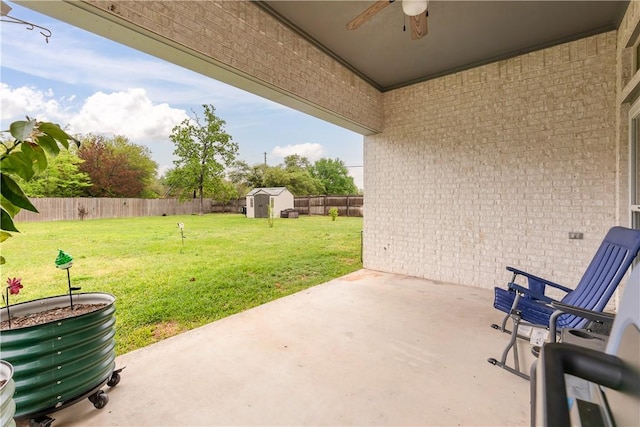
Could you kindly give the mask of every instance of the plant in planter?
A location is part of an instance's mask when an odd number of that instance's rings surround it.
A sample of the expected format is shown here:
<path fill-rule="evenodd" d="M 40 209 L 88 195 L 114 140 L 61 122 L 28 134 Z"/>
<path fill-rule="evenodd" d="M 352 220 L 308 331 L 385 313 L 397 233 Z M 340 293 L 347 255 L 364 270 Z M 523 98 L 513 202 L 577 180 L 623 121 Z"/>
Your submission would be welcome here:
<path fill-rule="evenodd" d="M 8 320 L 8 325 L 11 329 L 11 317 L 9 309 L 10 304 L 9 303 L 9 295 L 17 295 L 23 287 L 21 283 L 21 279 L 13 277 L 15 278 L 8 278 L 7 281 L 8 285 L 6 289 L 5 295 L 3 295 L 3 299 L 6 307 Z"/>
<path fill-rule="evenodd" d="M 98 408 L 105 407 L 109 397 L 100 389 L 105 383 L 113 387 L 120 381 L 119 370 L 115 370 L 115 297 L 102 293 L 72 293 L 80 288 L 72 288 L 68 269 L 71 265 L 71 256 L 61 251 L 56 259 L 56 265 L 67 270 L 69 294 L 25 302 L 9 306 L 8 295 L 19 290 L 22 285 L 18 279 L 9 279 L 4 309 L 0 309 L 0 322 L 7 322 L 7 327 L 0 330 L 0 340 L 2 344 L 2 358 L 13 365 L 15 386 L 15 416 L 19 418 L 28 417 L 32 419 L 31 424 L 46 426 L 53 420 L 45 415 L 87 397 Z M 11 123 L 9 131 L 11 139 L 0 141 L 0 211 L 1 219 L 0 242 L 4 243 L 17 229 L 14 222 L 15 215 L 22 209 L 38 212 L 14 178 L 18 177 L 26 181 L 47 168 L 47 155 L 56 156 L 62 148 L 68 148 L 70 143 L 80 143 L 55 124 L 28 119 Z M 76 310 L 81 306 L 91 306 L 90 310 Z M 52 320 L 52 312 L 63 313 Z M 0 257 L 0 265 L 6 262 L 5 257 Z M 24 324 L 22 319 L 31 319 Z M 9 327 L 9 319 L 14 320 Z"/>

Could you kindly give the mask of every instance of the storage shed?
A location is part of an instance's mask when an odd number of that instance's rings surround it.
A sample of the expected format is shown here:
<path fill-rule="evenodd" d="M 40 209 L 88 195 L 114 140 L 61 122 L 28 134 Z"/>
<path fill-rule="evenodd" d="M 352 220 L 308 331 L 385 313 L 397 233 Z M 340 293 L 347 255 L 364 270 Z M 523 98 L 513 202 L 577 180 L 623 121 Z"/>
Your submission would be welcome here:
<path fill-rule="evenodd" d="M 269 214 L 268 207 L 271 206 L 272 210 L 272 217 L 276 218 L 280 217 L 280 212 L 286 209 L 294 209 L 294 195 L 285 187 L 272 187 L 270 188 L 256 188 L 249 192 L 246 197 L 246 203 L 247 209 L 246 214 L 248 218 L 268 218 Z"/>

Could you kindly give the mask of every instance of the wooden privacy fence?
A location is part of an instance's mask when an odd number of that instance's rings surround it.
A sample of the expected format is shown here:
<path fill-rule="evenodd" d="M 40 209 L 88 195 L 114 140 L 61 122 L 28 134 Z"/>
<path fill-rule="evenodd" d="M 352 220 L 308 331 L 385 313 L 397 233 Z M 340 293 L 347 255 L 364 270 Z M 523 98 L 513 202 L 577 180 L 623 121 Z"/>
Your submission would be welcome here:
<path fill-rule="evenodd" d="M 331 207 L 336 207 L 340 216 L 347 216 L 362 217 L 364 200 L 362 195 L 350 195 L 346 196 L 299 196 L 294 198 L 294 207 L 300 214 L 311 215 L 327 215 Z"/>
<path fill-rule="evenodd" d="M 126 198 L 30 198 L 31 201 L 40 213 L 30 212 L 22 209 L 14 219 L 18 222 L 58 221 L 65 220 L 111 218 L 153 216 L 190 214 L 197 214 L 199 210 L 199 200 L 191 200 L 183 202 L 176 199 L 148 199 Z M 211 212 L 212 200 L 204 199 L 204 213 Z"/>
<path fill-rule="evenodd" d="M 109 218 L 195 214 L 199 213 L 199 199 L 193 199 L 186 201 L 175 199 L 103 198 L 30 198 L 39 213 L 21 210 L 15 218 L 16 222 L 31 222 L 73 220 Z M 340 216 L 352 216 L 359 217 L 363 216 L 363 196 L 359 195 L 351 196 L 300 196 L 294 198 L 294 209 L 304 215 L 327 215 L 330 207 L 337 207 Z M 246 198 L 231 199 L 228 203 L 204 199 L 203 213 L 240 213 L 246 204 Z"/>
<path fill-rule="evenodd" d="M 336 207 L 340 216 L 362 217 L 364 200 L 362 195 L 328 196 L 294 196 L 294 208 L 299 214 L 308 215 L 327 215 L 330 208 Z M 241 212 L 242 208 L 246 206 L 246 198 L 233 199 L 226 203 L 212 201 L 211 212 Z M 278 211 L 275 216 L 280 216 Z"/>

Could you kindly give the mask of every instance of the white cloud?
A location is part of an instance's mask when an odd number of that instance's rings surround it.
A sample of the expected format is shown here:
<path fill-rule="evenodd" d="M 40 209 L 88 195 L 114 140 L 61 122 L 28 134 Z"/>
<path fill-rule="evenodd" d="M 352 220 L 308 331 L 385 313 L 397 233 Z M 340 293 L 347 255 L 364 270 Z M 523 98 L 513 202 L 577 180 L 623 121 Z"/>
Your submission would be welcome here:
<path fill-rule="evenodd" d="M 309 161 L 313 162 L 319 159 L 323 156 L 324 152 L 324 148 L 321 144 L 315 143 L 303 143 L 301 144 L 289 145 L 282 147 L 277 145 L 272 151 L 272 155 L 278 157 L 283 158 L 287 156 L 296 154 L 304 157 L 308 158 Z"/>
<path fill-rule="evenodd" d="M 42 120 L 59 120 L 63 115 L 63 107 L 57 100 L 53 98 L 53 93 L 50 89 L 45 92 L 30 86 L 24 86 L 19 88 L 13 89 L 4 83 L 0 83 L 0 105 L 1 119 L 4 121 L 23 120 L 25 115 Z"/>
<path fill-rule="evenodd" d="M 159 164 L 160 169 L 164 170 L 172 166 L 173 154 L 173 144 L 168 140 L 173 128 L 189 117 L 185 110 L 173 108 L 165 103 L 152 103 L 144 89 L 137 88 L 119 92 L 108 93 L 98 92 L 88 97 L 78 106 L 70 106 L 73 97 L 66 99 L 62 97 L 57 98 L 51 89 L 44 91 L 28 86 L 12 88 L 5 84 L 0 84 L 0 106 L 2 122 L 2 129 L 8 129 L 10 121 L 24 120 L 25 115 L 38 120 L 56 122 L 71 134 L 100 134 L 108 136 L 119 135 L 127 137 L 131 142 L 148 146 L 151 150 L 153 159 Z"/>
<path fill-rule="evenodd" d="M 167 103 L 155 104 L 148 98 L 144 89 L 136 88 L 121 92 L 107 93 L 99 92 L 87 98 L 79 112 L 73 117 L 69 123 L 71 131 L 77 133 L 98 133 L 120 135 L 125 135 L 134 142 L 139 141 L 167 140 L 171 132 L 172 128 L 189 117 L 184 110 L 172 108 Z"/>
<path fill-rule="evenodd" d="M 312 162 L 324 156 L 354 158 L 354 164 L 361 163 L 361 152 L 351 156 L 350 151 L 361 149 L 362 139 L 354 139 L 351 134 L 291 109 L 213 79 L 66 24 L 16 5 L 15 14 L 51 29 L 54 35 L 47 44 L 37 32 L 19 31 L 7 25 L 0 26 L 2 82 L 0 86 L 0 117 L 3 130 L 14 120 L 23 120 L 25 116 L 58 123 L 72 133 L 120 134 L 128 137 L 133 143 L 147 145 L 161 170 L 172 167 L 174 145 L 169 140 L 171 129 L 203 104 L 213 104 L 219 116 L 227 122 L 227 130 L 240 145 L 244 158 L 251 162 L 262 162 L 264 151 L 272 152 L 269 163 L 277 164 L 288 154 L 297 154 L 307 157 Z M 319 141 L 324 144 L 296 144 L 301 140 Z M 310 140 L 303 135 L 313 135 Z"/>
<path fill-rule="evenodd" d="M 8 70 L 67 85 L 78 86 L 80 90 L 115 92 L 124 91 L 131 87 L 145 87 L 149 98 L 156 102 L 166 102 L 172 104 L 212 104 L 219 108 L 231 108 L 242 111 L 253 108 L 278 109 L 285 107 L 190 70 L 82 30 L 48 18 L 46 24 L 54 34 L 48 44 L 36 33 L 27 38 L 24 33 L 3 25 L 1 29 L 2 49 L 2 67 Z M 37 62 L 49 65 L 45 67 L 34 66 L 34 61 L 24 58 L 37 58 Z"/>
<path fill-rule="evenodd" d="M 142 141 L 167 140 L 173 127 L 189 117 L 184 110 L 170 107 L 167 103 L 154 104 L 149 98 L 144 89 L 136 88 L 121 92 L 106 93 L 98 92 L 85 99 L 79 109 L 64 105 L 74 99 L 56 98 L 52 90 L 43 91 L 25 85 L 14 89 L 5 84 L 0 84 L 1 113 L 3 122 L 24 119 L 25 115 L 44 121 L 50 121 L 58 123 L 70 133 L 85 134 L 89 133 L 126 136 L 135 143 Z"/>

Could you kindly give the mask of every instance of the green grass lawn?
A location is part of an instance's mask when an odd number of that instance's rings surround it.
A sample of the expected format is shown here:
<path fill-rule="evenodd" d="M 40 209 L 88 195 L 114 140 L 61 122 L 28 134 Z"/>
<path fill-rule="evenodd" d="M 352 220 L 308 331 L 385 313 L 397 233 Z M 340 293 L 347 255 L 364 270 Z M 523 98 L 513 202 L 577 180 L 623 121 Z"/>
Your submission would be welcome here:
<path fill-rule="evenodd" d="M 55 268 L 54 262 L 59 248 L 74 256 L 74 264 L 70 270 L 72 285 L 82 287 L 81 292 L 107 292 L 116 296 L 117 317 L 116 338 L 118 355 L 176 334 L 324 282 L 361 268 L 360 245 L 362 218 L 339 217 L 335 222 L 328 217 L 301 217 L 297 219 L 276 219 L 273 228 L 269 228 L 266 219 L 249 219 L 237 214 L 213 214 L 202 216 L 176 216 L 16 224 L 21 231 L 2 244 L 2 252 L 7 261 L 2 267 L 2 277 L 21 277 L 24 289 L 10 300 L 14 303 L 67 293 L 67 272 Z M 184 222 L 184 246 L 177 222 Z"/>

